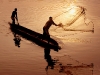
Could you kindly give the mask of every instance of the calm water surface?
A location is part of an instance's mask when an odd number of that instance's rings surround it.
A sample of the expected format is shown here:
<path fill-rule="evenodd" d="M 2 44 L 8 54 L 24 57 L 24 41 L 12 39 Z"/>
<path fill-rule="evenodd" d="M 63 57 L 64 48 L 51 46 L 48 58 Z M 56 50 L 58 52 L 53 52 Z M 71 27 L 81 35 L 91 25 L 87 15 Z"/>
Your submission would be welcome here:
<path fill-rule="evenodd" d="M 45 69 L 47 65 L 47 63 L 45 59 L 44 58 L 44 48 L 41 47 L 21 37 L 21 41 L 20 48 L 16 46 L 15 45 L 14 41 L 14 37 L 12 33 L 9 28 L 8 22 L 11 22 L 10 15 L 11 17 L 11 13 L 16 6 L 18 9 L 18 13 L 19 23 L 23 26 L 33 30 L 37 32 L 42 33 L 42 28 L 47 20 L 49 16 L 53 16 L 58 12 L 60 11 L 59 8 L 64 8 L 66 5 L 67 7 L 66 2 L 60 1 L 55 1 L 57 0 L 51 1 L 53 0 L 48 1 L 44 0 L 39 0 L 31 1 L 33 0 L 28 1 L 24 0 L 20 1 L 16 0 L 16 1 L 13 0 L 9 1 L 11 0 L 4 1 L 6 0 L 1 0 L 0 3 L 0 45 L 0 75 L 42 75 L 56 75 L 54 74 L 61 75 L 65 75 L 62 73 L 60 73 L 56 70 L 53 71 L 53 70 L 47 72 Z M 62 33 L 55 33 L 52 31 L 50 32 L 53 38 L 58 41 L 62 48 L 59 52 L 53 51 L 52 49 L 50 54 L 52 58 L 56 56 L 58 57 L 66 55 L 72 56 L 70 57 L 73 59 L 74 63 L 75 61 L 76 60 L 85 64 L 95 63 L 94 64 L 94 70 L 93 75 L 99 75 L 100 73 L 100 60 L 99 56 L 100 52 L 99 50 L 100 48 L 99 44 L 100 44 L 99 38 L 100 36 L 99 32 L 100 26 L 99 27 L 100 21 L 99 23 L 100 15 L 98 14 L 99 10 L 96 10 L 94 6 L 99 6 L 98 2 L 93 3 L 90 1 L 91 3 L 88 3 L 89 1 L 78 1 L 77 4 L 81 5 L 87 8 L 88 9 L 87 13 L 87 17 L 91 20 L 92 20 L 95 25 L 94 33 L 90 32 L 69 32 L 61 34 Z M 65 62 L 67 62 L 69 57 L 68 58 L 64 57 L 66 58 Z M 89 6 L 87 5 L 89 4 Z M 94 8 L 94 12 L 93 10 Z M 70 4 L 70 1 L 69 2 Z"/>

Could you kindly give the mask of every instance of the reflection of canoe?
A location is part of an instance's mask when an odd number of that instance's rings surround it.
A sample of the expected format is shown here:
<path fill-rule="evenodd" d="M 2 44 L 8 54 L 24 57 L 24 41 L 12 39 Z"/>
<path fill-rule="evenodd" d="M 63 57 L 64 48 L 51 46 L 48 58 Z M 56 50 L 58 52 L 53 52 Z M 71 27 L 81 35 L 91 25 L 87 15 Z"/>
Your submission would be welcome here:
<path fill-rule="evenodd" d="M 49 47 L 47 48 L 53 49 L 59 51 L 57 50 L 61 48 L 60 47 L 56 41 L 53 39 L 51 37 L 48 45 L 48 40 L 41 34 L 37 32 L 31 30 L 20 25 L 14 24 L 9 23 L 11 31 L 21 36 L 26 39 L 31 41 L 34 42 L 40 46 L 45 47 L 43 48 Z"/>

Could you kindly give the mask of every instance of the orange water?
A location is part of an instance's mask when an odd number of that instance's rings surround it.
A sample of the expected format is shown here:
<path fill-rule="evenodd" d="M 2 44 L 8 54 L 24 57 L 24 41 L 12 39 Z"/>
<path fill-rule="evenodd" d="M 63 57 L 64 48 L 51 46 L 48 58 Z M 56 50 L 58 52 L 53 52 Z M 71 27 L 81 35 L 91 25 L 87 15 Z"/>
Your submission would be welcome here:
<path fill-rule="evenodd" d="M 66 2 L 53 0 L 48 1 L 46 0 L 39 0 L 31 1 L 33 0 L 28 1 L 24 0 L 20 1 L 18 0 L 14 1 L 14 0 L 9 1 L 11 0 L 4 1 L 6 0 L 2 0 L 1 2 L 0 0 L 0 75 L 47 75 L 47 71 L 46 73 L 45 68 L 47 65 L 47 63 L 45 59 L 44 58 L 44 48 L 41 47 L 35 44 L 30 41 L 21 38 L 21 47 L 19 48 L 16 46 L 15 45 L 13 40 L 14 38 L 12 33 L 9 29 L 9 27 L 8 22 L 10 21 L 11 23 L 10 15 L 11 17 L 11 13 L 16 6 L 18 9 L 18 14 L 19 22 L 21 25 L 26 27 L 37 32 L 42 33 L 42 28 L 47 20 L 49 16 L 54 16 L 61 8 L 65 7 Z M 100 20 L 100 15 L 98 14 L 99 10 L 98 9 L 96 10 L 94 6 L 99 6 L 99 0 L 98 2 L 93 4 L 92 2 L 90 3 L 87 2 L 89 1 L 78 1 L 77 4 L 81 5 L 87 8 L 88 9 L 87 13 L 87 17 L 93 21 L 95 25 L 95 31 L 94 33 L 86 32 L 70 32 L 69 30 L 68 34 L 62 33 L 64 34 L 57 33 L 57 35 L 51 31 L 51 34 L 55 40 L 57 40 L 62 47 L 62 49 L 58 52 L 53 51 L 55 50 L 51 50 L 51 53 L 50 53 L 52 57 L 57 56 L 69 55 L 70 56 L 74 59 L 86 64 L 94 63 L 95 68 L 94 69 L 94 74 L 92 75 L 99 75 L 100 73 L 100 61 L 99 57 L 100 51 L 100 45 L 99 47 L 100 41 L 99 42 L 100 37 L 99 30 L 100 28 L 99 23 L 100 25 L 99 18 Z M 53 72 L 52 75 L 56 73 L 54 72 Z M 64 60 L 67 61 L 69 60 Z M 89 7 L 88 5 L 89 3 Z"/>

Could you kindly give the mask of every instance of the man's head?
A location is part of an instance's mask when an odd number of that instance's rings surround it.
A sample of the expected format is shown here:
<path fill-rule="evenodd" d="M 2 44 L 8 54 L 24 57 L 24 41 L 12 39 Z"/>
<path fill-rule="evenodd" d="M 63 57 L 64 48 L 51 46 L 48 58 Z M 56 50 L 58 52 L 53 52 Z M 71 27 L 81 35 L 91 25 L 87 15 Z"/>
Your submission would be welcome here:
<path fill-rule="evenodd" d="M 15 8 L 15 11 L 17 11 L 17 8 Z"/>
<path fill-rule="evenodd" d="M 52 20 L 52 17 L 49 17 L 49 20 Z"/>

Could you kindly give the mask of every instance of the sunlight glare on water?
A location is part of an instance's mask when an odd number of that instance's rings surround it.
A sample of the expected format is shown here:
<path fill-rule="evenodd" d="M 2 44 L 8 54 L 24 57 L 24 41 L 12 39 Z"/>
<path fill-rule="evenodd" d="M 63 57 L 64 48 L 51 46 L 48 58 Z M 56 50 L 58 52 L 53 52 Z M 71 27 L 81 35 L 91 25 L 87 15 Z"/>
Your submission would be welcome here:
<path fill-rule="evenodd" d="M 73 9 L 70 11 L 68 12 L 72 15 L 74 15 L 76 12 L 76 10 L 74 7 L 76 6 L 71 6 L 71 8 L 73 8 L 75 9 Z"/>

